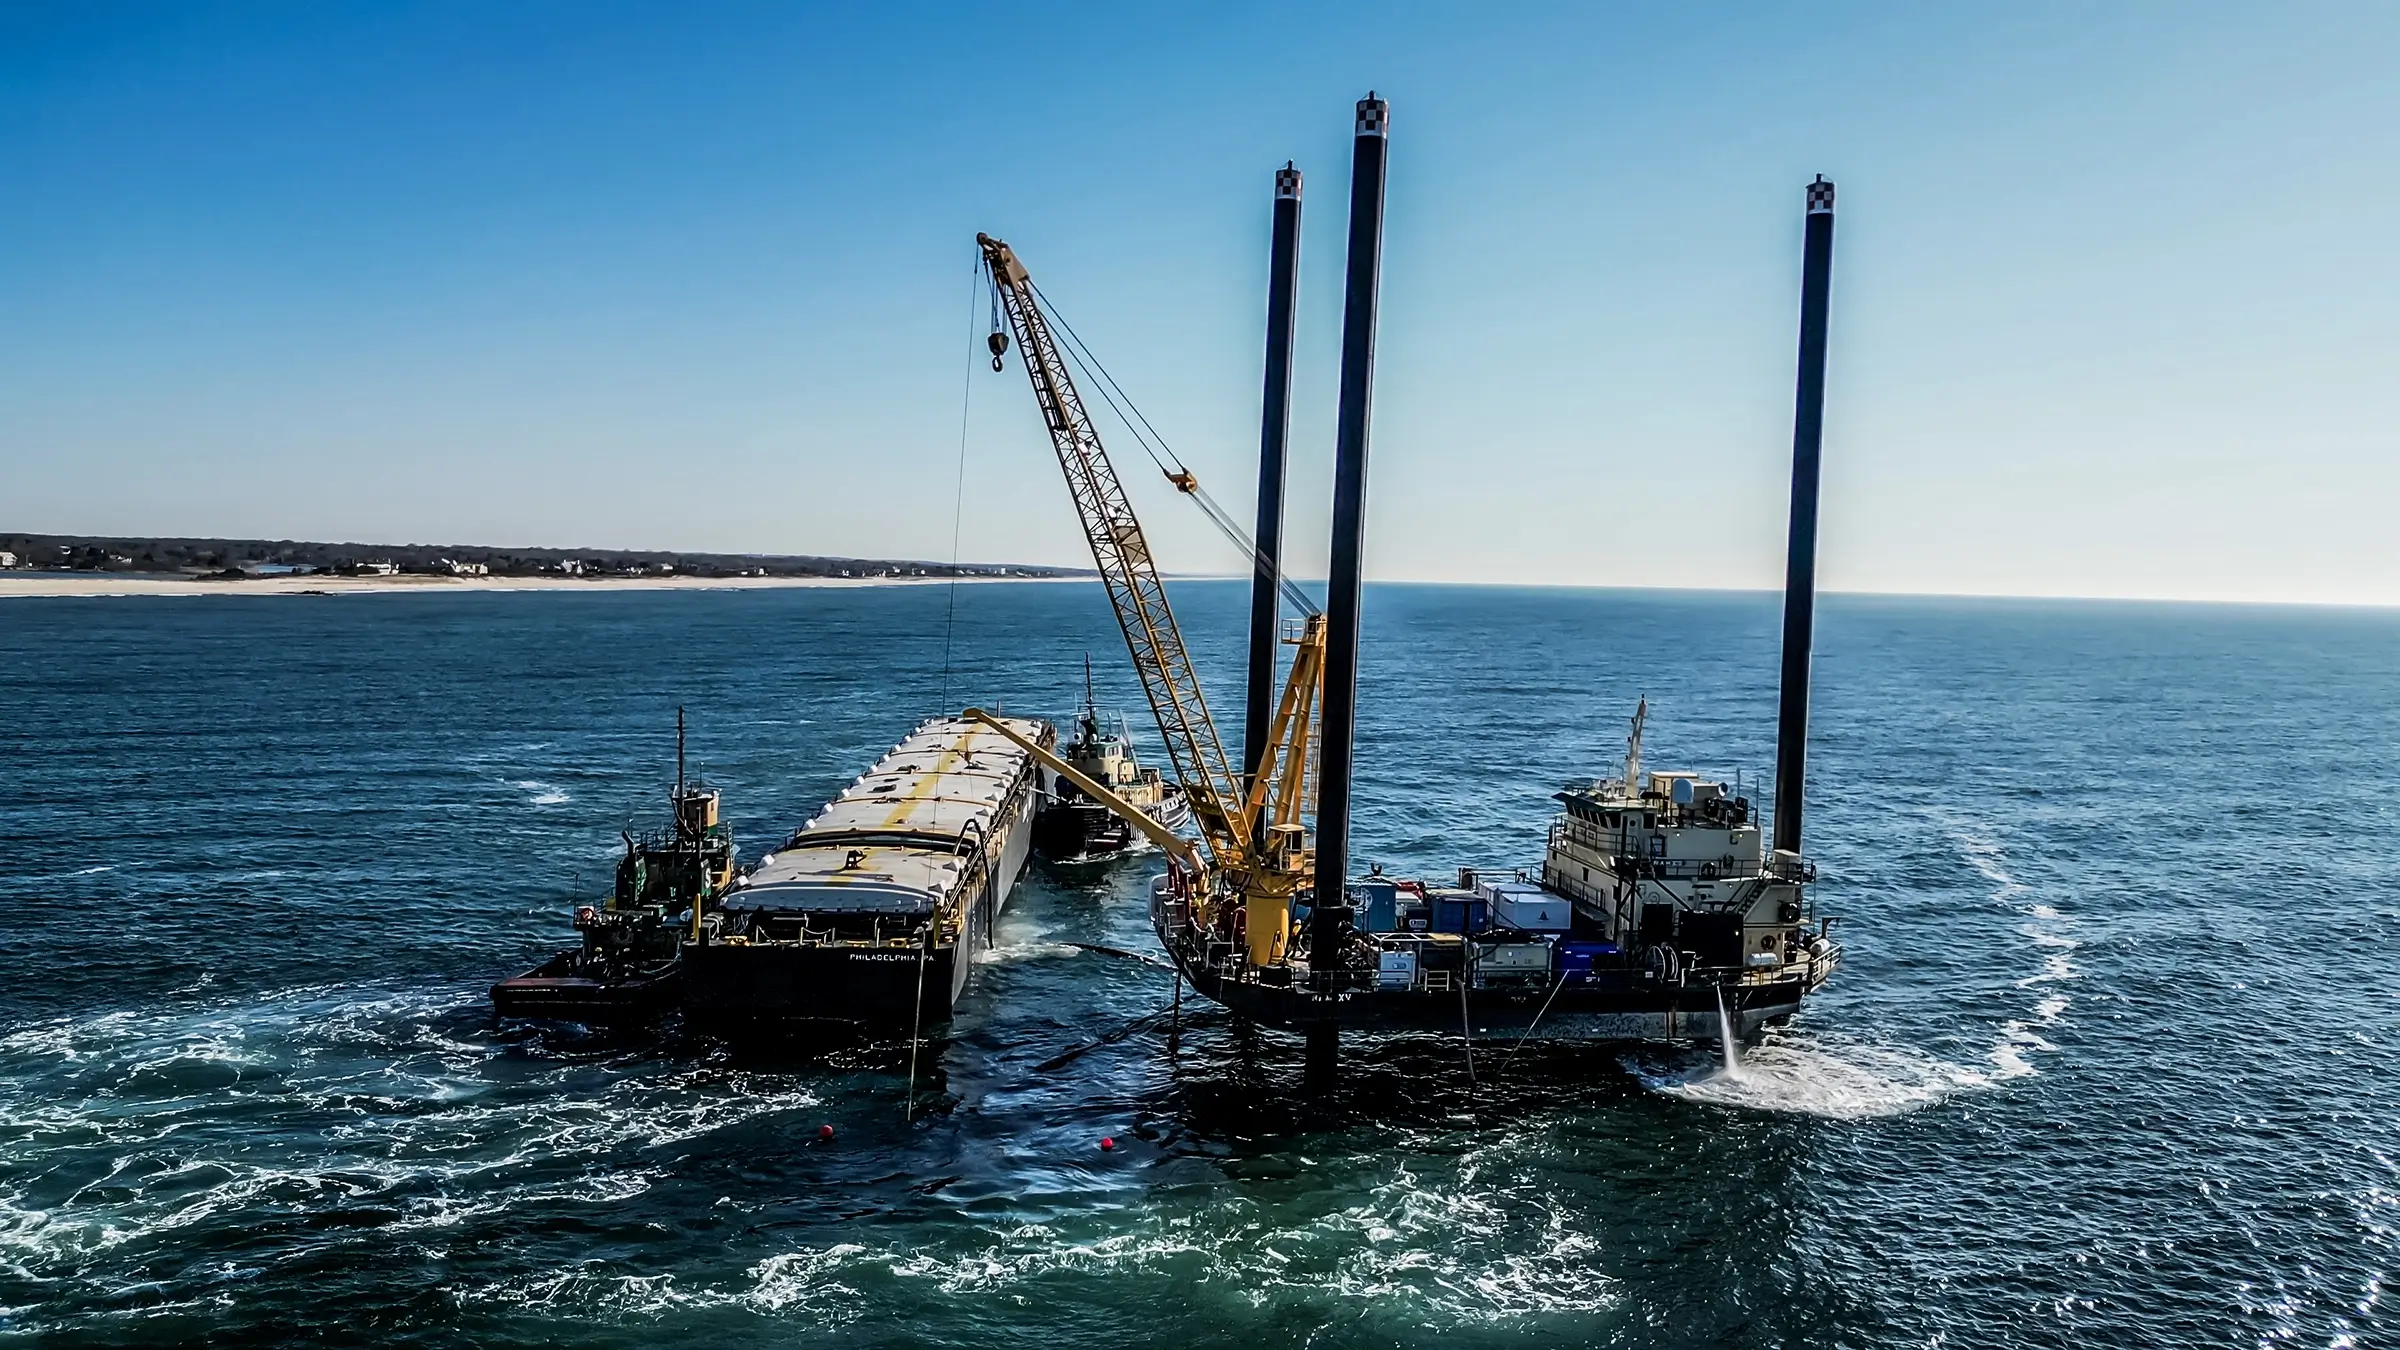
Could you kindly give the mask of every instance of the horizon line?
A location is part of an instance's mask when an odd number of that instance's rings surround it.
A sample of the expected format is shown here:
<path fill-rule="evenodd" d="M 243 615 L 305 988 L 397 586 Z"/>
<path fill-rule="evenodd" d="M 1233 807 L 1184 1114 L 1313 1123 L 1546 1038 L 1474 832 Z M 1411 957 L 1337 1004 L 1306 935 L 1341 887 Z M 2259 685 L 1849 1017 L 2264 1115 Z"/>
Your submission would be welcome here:
<path fill-rule="evenodd" d="M 2109 594 L 2074 592 L 1955 591 L 1819 588 L 1817 595 L 1862 598 L 2048 601 L 2097 604 L 2115 603 L 2269 608 L 2282 607 L 2400 610 L 2400 599 L 2315 599 L 2202 595 Z M 1655 592 L 1700 595 L 1780 595 L 1781 586 L 1681 586 L 1629 583 L 1463 580 L 1369 576 L 1366 584 L 1438 587 Z M 1169 573 L 1168 581 L 1249 581 L 1248 577 L 1238 573 Z M 1300 586 L 1322 584 L 1323 578 L 1293 578 Z M 1090 576 L 1071 579 L 1097 580 Z"/>

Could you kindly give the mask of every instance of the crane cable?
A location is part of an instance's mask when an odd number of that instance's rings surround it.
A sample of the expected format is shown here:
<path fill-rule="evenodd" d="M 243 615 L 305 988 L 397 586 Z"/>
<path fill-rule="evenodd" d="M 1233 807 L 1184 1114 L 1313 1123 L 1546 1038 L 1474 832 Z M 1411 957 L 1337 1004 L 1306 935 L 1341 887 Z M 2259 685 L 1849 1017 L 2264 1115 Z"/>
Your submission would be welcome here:
<path fill-rule="evenodd" d="M 1194 499 L 1217 529 L 1240 551 L 1249 556 L 1255 573 L 1270 577 L 1285 601 L 1306 617 L 1321 613 L 1314 600 L 1271 561 L 1241 526 L 1215 501 L 1181 460 L 1045 294 L 1029 278 L 1027 285 L 1048 317 L 1067 339 L 1061 346 L 1158 469 L 1185 495 Z M 996 282 L 993 303 L 997 306 Z"/>
<path fill-rule="evenodd" d="M 970 359 L 962 398 L 961 426 L 954 492 L 954 512 L 951 569 L 945 629 L 942 693 L 938 708 L 949 709 L 957 592 L 959 581 L 959 556 L 963 517 L 963 494 L 975 363 Z M 975 277 L 971 273 L 969 311 L 971 331 L 975 310 Z M 975 270 L 982 270 L 979 252 Z M 997 296 L 995 291 L 993 298 L 996 315 Z"/>
<path fill-rule="evenodd" d="M 1254 571 L 1271 577 L 1285 600 L 1305 615 L 1313 616 L 1319 612 L 1315 602 L 1266 558 L 1244 529 L 1208 493 L 1119 384 L 1037 286 L 1031 286 L 1038 300 L 1069 340 L 1064 348 L 1120 421 L 1161 471 L 1182 493 L 1195 499 L 1209 519 L 1236 549 L 1250 556 Z"/>

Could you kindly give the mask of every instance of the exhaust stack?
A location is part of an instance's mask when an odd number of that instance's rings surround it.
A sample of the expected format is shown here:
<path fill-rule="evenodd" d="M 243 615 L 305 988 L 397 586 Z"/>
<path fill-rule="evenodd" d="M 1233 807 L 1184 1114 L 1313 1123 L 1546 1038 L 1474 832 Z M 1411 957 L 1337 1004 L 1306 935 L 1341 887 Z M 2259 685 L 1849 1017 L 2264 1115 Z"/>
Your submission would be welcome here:
<path fill-rule="evenodd" d="M 1259 771 L 1275 709 L 1279 637 L 1280 536 L 1282 531 L 1291 384 L 1291 353 L 1295 327 L 1295 298 L 1299 258 L 1302 176 L 1290 162 L 1275 175 L 1265 369 L 1252 594 L 1242 770 L 1246 785 Z"/>
<path fill-rule="evenodd" d="M 1822 429 L 1835 188 L 1820 175 L 1806 189 L 1804 263 L 1789 521 L 1772 843 L 1777 851 L 1801 852 L 1807 727 L 1810 689 Z"/>
<path fill-rule="evenodd" d="M 1339 970 L 1350 924 L 1345 891 L 1353 762 L 1370 413 L 1388 137 L 1388 104 L 1371 93 L 1357 104 L 1340 379 L 1322 705 L 1315 894 L 1311 936 L 1312 971 Z"/>

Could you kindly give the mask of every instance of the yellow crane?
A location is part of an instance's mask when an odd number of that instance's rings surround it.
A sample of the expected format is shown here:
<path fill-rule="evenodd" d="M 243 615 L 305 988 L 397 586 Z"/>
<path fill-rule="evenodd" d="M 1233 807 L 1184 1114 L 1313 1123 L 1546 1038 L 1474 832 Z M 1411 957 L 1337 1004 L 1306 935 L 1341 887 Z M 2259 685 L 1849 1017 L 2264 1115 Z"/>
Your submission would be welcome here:
<path fill-rule="evenodd" d="M 1141 812 L 1074 770 L 1059 757 L 1012 735 L 1019 744 L 1167 850 L 1202 927 L 1214 927 L 1229 905 L 1241 907 L 1244 947 L 1250 964 L 1264 966 L 1283 962 L 1292 930 L 1292 897 L 1313 883 L 1313 858 L 1304 824 L 1314 724 L 1321 697 L 1325 642 L 1324 617 L 1306 604 L 1292 663 L 1257 772 L 1246 783 L 1232 768 L 1208 709 L 1144 533 L 1068 369 L 1068 362 L 1026 268 L 1006 242 L 977 235 L 998 308 L 1005 312 L 1095 562 L 1173 766 L 1201 832 L 1206 858 Z M 1177 490 L 1194 499 L 1245 548 L 1240 530 L 1212 506 L 1188 469 L 1160 466 Z M 996 329 L 991 344 L 996 369 L 1009 341 Z"/>

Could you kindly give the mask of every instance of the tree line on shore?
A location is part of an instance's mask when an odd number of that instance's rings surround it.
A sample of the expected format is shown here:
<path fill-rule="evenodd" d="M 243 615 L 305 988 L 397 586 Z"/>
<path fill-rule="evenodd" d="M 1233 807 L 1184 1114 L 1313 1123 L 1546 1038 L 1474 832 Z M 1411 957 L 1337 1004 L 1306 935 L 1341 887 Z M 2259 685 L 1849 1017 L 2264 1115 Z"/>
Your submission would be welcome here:
<path fill-rule="evenodd" d="M 170 575 L 232 579 L 300 573 L 335 575 L 641 576 L 867 578 L 890 577 L 1052 577 L 1078 574 L 1076 570 L 1020 565 L 642 550 L 503 548 L 463 545 L 393 545 L 274 540 L 18 535 L 0 535 L 0 567 L 24 570 Z"/>

